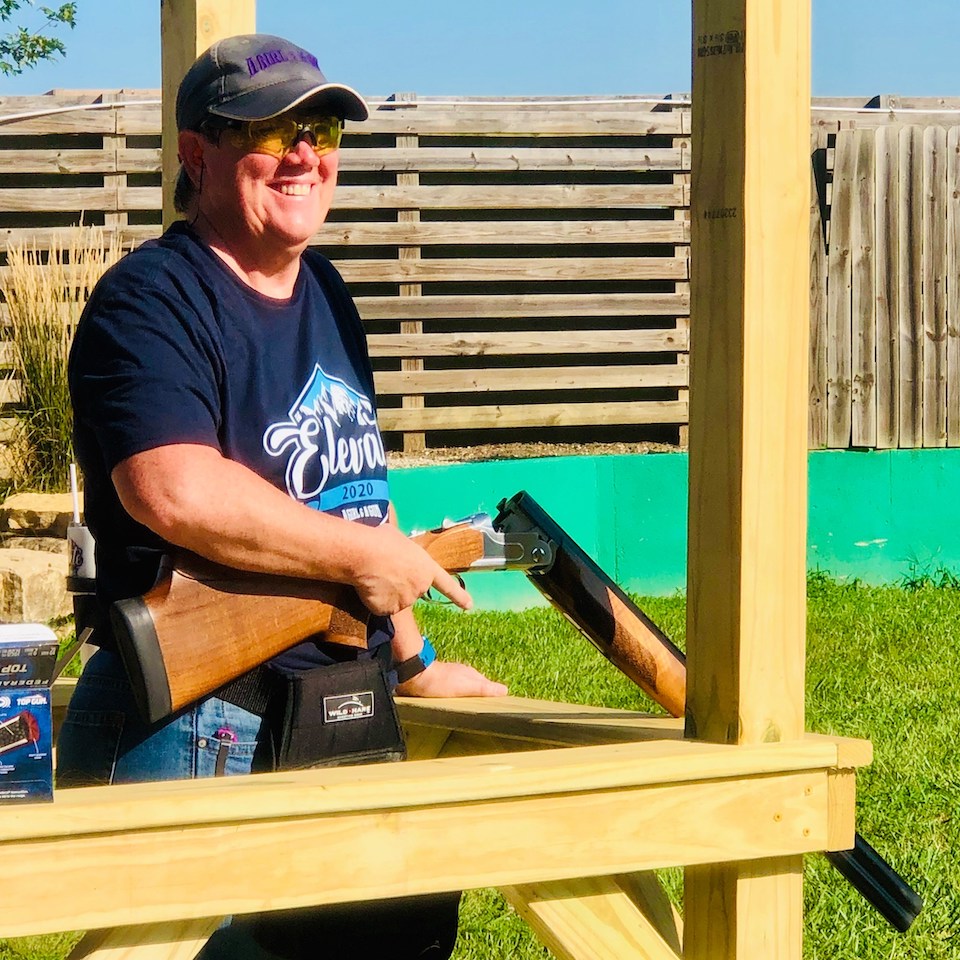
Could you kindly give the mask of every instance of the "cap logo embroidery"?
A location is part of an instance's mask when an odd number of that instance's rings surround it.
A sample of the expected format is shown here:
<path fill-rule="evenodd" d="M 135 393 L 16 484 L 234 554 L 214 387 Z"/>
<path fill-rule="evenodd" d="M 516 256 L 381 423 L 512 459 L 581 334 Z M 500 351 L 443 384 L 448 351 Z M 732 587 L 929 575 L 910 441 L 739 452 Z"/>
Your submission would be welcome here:
<path fill-rule="evenodd" d="M 252 77 L 261 71 L 282 63 L 293 61 L 299 61 L 307 63 L 319 71 L 319 66 L 317 58 L 305 51 L 299 50 L 285 51 L 281 49 L 276 49 L 251 57 L 246 58 L 246 62 L 249 76 Z"/>

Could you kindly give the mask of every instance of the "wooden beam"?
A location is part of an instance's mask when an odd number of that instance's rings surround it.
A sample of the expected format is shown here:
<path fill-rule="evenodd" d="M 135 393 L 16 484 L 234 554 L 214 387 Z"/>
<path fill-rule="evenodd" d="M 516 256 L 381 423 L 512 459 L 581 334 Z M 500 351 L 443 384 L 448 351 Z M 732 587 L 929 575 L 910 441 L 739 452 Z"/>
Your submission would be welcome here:
<path fill-rule="evenodd" d="M 153 924 L 128 926 L 88 931 L 69 954 L 68 960 L 192 960 L 205 944 L 209 937 L 223 920 L 219 917 Z"/>
<path fill-rule="evenodd" d="M 810 0 L 693 0 L 692 316 L 695 338 L 691 346 L 687 735 L 724 743 L 791 741 L 803 735 L 804 698 L 809 196 Z M 750 864 L 736 862 L 686 871 L 685 960 L 799 960 L 802 952 L 801 858 L 786 857 Z"/>
<path fill-rule="evenodd" d="M 629 743 L 245 777 L 61 790 L 55 804 L 10 810 L 0 822 L 0 840 L 10 892 L 0 936 L 169 921 L 432 891 L 528 884 L 737 859 L 768 859 L 828 848 L 837 795 L 830 785 L 840 754 L 829 739 L 737 747 L 683 740 Z M 72 892 L 60 902 L 32 895 L 56 882 Z M 351 865 L 348 871 L 317 871 L 320 854 L 329 861 Z M 449 844 L 451 835 L 471 836 L 471 844 Z"/>
<path fill-rule="evenodd" d="M 162 148 L 163 222 L 167 227 L 177 216 L 173 208 L 173 192 L 179 165 L 177 158 L 177 132 L 175 114 L 176 93 L 180 82 L 193 61 L 217 40 L 230 36 L 255 32 L 256 0 L 165 0 L 161 5 L 162 95 Z"/>
<path fill-rule="evenodd" d="M 502 891 L 508 901 L 558 960 L 623 960 L 628 957 L 643 960 L 677 960 L 680 956 L 680 939 L 676 917 L 667 909 L 651 916 L 639 906 L 630 893 L 638 889 L 647 894 L 659 888 L 662 900 L 666 900 L 655 876 L 651 873 L 622 878 L 631 883 L 635 890 L 629 891 L 619 877 L 599 877 L 560 882 L 505 887 Z M 662 926 L 657 922 L 665 917 L 670 924 Z"/>

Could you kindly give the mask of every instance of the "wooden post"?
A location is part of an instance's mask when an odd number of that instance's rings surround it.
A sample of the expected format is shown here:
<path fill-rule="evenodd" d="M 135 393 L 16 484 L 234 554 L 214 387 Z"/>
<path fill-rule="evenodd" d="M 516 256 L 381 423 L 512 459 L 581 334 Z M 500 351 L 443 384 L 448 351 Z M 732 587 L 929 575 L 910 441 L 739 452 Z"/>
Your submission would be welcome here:
<path fill-rule="evenodd" d="M 408 453 L 419 453 L 426 449 L 425 432 L 403 432 L 403 452 Z M 423 357 L 403 357 L 400 362 L 400 371 L 418 373 L 424 370 Z M 423 334 L 423 320 L 400 320 L 400 335 Z M 421 218 L 419 208 L 412 207 L 398 210 L 397 218 L 399 223 L 418 223 Z M 419 187 L 420 177 L 418 172 L 402 172 L 397 174 L 397 184 L 401 187 Z M 404 394 L 401 403 L 403 409 L 423 409 L 425 405 L 424 395 Z M 399 295 L 402 298 L 422 296 L 422 283 L 400 283 Z M 404 245 L 399 248 L 398 260 L 419 260 L 421 256 L 421 247 Z M 416 149 L 419 145 L 419 137 L 415 135 L 397 135 L 396 146 L 401 149 Z M 398 102 L 416 104 L 416 94 L 412 92 L 397 93 L 395 98 Z M 412 111 L 416 107 L 404 108 Z"/>
<path fill-rule="evenodd" d="M 692 331 L 691 361 L 687 736 L 725 743 L 787 742 L 803 735 L 804 707 L 806 472 L 807 438 L 810 0 L 693 0 Z M 800 958 L 802 935 L 801 857 L 689 868 L 686 875 L 685 960 Z M 744 831 L 753 812 L 744 809 Z"/>
<path fill-rule="evenodd" d="M 163 222 L 165 229 L 177 216 L 173 207 L 173 192 L 179 165 L 177 157 L 177 133 L 175 115 L 176 94 L 180 81 L 197 56 L 219 39 L 230 36 L 255 32 L 255 0 L 161 0 L 162 87 L 162 156 Z"/>

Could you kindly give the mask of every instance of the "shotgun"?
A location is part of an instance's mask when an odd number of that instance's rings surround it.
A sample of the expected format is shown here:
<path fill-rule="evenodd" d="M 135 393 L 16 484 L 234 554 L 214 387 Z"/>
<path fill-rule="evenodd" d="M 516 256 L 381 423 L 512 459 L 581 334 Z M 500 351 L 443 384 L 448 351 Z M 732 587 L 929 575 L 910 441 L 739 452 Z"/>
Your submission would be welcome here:
<path fill-rule="evenodd" d="M 118 601 L 109 608 L 112 631 L 125 666 L 139 711 L 149 723 L 158 722 L 309 637 L 315 637 L 357 648 L 366 648 L 369 612 L 349 585 L 245 572 L 213 563 L 193 554 L 184 552 L 163 559 L 156 584 L 143 596 Z M 475 569 L 525 569 L 552 561 L 552 548 L 535 533 L 502 534 L 494 530 L 487 514 L 478 514 L 413 537 L 439 564 L 453 574 Z"/>
<path fill-rule="evenodd" d="M 492 527 L 507 536 L 531 534 L 550 544 L 553 561 L 525 571 L 530 582 L 608 659 L 673 716 L 683 716 L 685 704 L 685 660 L 683 654 L 643 612 L 526 492 L 502 501 Z M 839 871 L 896 930 L 906 932 L 923 907 L 922 899 L 858 833 L 850 851 L 827 851 L 826 857 Z"/>

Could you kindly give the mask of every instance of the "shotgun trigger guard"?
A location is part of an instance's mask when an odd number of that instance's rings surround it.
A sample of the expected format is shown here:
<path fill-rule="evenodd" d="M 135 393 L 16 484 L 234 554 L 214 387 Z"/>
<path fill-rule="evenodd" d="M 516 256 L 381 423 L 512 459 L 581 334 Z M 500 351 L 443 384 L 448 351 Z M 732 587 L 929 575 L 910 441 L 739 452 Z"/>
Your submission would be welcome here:
<path fill-rule="evenodd" d="M 429 587 L 425 593 L 419 599 L 425 602 L 440 605 L 453 605 L 453 601 L 441 595 L 437 595 L 432 587 Z M 462 588 L 466 589 L 465 582 L 460 574 L 454 573 L 452 574 L 459 583 Z"/>

